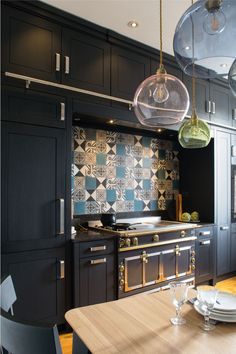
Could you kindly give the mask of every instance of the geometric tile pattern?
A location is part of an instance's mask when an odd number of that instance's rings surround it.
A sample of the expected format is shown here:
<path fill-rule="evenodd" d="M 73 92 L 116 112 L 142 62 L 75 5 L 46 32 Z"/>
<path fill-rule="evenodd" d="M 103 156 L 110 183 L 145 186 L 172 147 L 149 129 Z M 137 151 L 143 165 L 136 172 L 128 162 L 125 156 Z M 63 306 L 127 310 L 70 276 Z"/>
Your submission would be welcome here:
<path fill-rule="evenodd" d="M 138 135 L 127 134 L 102 130 L 98 130 L 86 128 L 73 127 L 73 156 L 74 162 L 72 168 L 72 193 L 75 215 L 94 214 L 108 212 L 130 212 L 143 211 L 166 210 L 168 205 L 178 192 L 179 186 L 179 166 L 178 153 L 175 142 Z"/>

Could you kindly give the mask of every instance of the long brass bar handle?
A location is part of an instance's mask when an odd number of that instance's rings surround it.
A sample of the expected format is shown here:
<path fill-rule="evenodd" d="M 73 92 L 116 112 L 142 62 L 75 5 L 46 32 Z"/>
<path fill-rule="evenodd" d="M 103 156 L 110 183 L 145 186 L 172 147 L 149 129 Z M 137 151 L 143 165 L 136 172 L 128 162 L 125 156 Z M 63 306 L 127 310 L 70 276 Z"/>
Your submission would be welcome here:
<path fill-rule="evenodd" d="M 65 74 L 69 74 L 70 70 L 70 58 L 67 56 L 65 56 Z"/>
<path fill-rule="evenodd" d="M 55 69 L 58 73 L 60 70 L 60 54 L 58 53 L 56 53 L 56 65 Z"/>
<path fill-rule="evenodd" d="M 65 104 L 66 103 L 62 102 L 60 104 L 61 111 L 60 118 L 61 121 L 65 121 Z"/>
<path fill-rule="evenodd" d="M 205 240 L 207 241 L 202 241 L 201 240 L 200 245 L 208 245 L 212 242 L 209 240 Z"/>
<path fill-rule="evenodd" d="M 210 231 L 203 231 L 198 234 L 201 236 L 205 236 L 210 235 Z"/>
<path fill-rule="evenodd" d="M 106 248 L 106 245 L 104 245 L 102 246 L 90 247 L 90 252 L 95 252 L 99 251 L 106 250 L 107 246 Z"/>
<path fill-rule="evenodd" d="M 227 226 L 222 226 L 221 225 L 220 230 L 228 230 L 230 228 Z"/>
<path fill-rule="evenodd" d="M 64 215 L 65 217 L 65 204 L 64 199 L 60 198 L 59 201 L 59 235 L 60 235 L 64 234 L 65 230 Z"/>
<path fill-rule="evenodd" d="M 64 260 L 60 260 L 59 263 L 59 279 L 64 279 L 65 277 L 65 262 Z"/>
<path fill-rule="evenodd" d="M 99 264 L 106 263 L 106 258 L 101 258 L 103 259 L 90 260 L 90 264 L 93 265 Z"/>

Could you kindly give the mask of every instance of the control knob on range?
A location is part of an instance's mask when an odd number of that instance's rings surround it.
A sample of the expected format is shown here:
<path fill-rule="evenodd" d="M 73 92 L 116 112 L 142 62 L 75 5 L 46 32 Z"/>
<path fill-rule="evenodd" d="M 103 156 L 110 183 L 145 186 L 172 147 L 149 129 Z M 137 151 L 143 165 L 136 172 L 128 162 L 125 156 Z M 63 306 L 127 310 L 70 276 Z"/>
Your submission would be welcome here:
<path fill-rule="evenodd" d="M 136 237 L 135 236 L 132 240 L 132 244 L 135 246 L 138 246 L 138 238 Z"/>
<path fill-rule="evenodd" d="M 125 241 L 125 245 L 126 247 L 130 247 L 131 243 L 131 242 L 130 238 L 126 238 Z"/>
<path fill-rule="evenodd" d="M 157 234 L 153 235 L 153 242 L 159 242 L 159 236 L 160 235 Z"/>

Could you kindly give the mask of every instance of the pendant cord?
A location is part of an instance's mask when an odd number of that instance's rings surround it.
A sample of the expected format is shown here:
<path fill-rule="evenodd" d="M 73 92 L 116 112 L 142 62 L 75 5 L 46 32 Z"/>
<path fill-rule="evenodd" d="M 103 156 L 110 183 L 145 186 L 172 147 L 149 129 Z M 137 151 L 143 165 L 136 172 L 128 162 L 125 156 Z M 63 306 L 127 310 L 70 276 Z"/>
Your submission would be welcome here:
<path fill-rule="evenodd" d="M 160 66 L 164 65 L 161 63 L 163 63 L 162 44 L 163 46 L 162 39 L 162 0 L 160 0 Z"/>
<path fill-rule="evenodd" d="M 192 81 L 192 116 L 195 112 L 196 108 L 196 84 L 195 71 L 194 54 L 194 26 L 192 17 L 191 16 L 192 24 L 192 58 L 193 64 Z M 191 1 L 191 5 L 193 5 L 194 1 L 192 0 Z"/>

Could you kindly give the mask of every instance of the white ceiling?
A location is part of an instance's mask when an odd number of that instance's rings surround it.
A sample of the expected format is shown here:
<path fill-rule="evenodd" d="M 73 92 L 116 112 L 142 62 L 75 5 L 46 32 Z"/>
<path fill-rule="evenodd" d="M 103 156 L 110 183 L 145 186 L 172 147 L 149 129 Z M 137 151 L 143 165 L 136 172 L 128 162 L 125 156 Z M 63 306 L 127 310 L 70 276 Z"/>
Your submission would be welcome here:
<path fill-rule="evenodd" d="M 85 0 L 42 0 L 46 3 L 102 26 L 108 28 L 133 39 L 158 49 L 160 48 L 159 31 L 159 0 Z M 163 51 L 173 55 L 173 39 L 175 28 L 180 18 L 185 11 L 191 4 L 191 0 L 163 0 Z M 131 28 L 126 25 L 131 20 L 135 20 L 139 24 L 137 28 Z"/>

